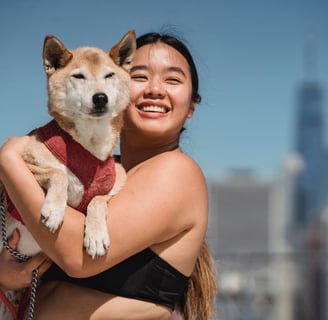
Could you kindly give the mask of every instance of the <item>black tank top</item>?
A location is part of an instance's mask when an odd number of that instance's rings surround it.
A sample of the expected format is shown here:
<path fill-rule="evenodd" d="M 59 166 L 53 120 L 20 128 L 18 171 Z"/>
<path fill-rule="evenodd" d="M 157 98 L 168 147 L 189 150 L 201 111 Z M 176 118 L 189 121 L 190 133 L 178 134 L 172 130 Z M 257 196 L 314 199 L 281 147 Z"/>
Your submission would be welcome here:
<path fill-rule="evenodd" d="M 173 310 L 177 307 L 181 309 L 183 306 L 184 296 L 187 289 L 189 277 L 185 276 L 152 251 L 150 248 L 145 250 L 127 259 L 113 267 L 97 275 L 86 278 L 73 278 L 66 275 L 57 265 L 53 264 L 43 277 L 44 281 L 53 280 L 67 281 L 75 284 L 109 293 L 114 295 L 151 302 L 168 307 Z"/>

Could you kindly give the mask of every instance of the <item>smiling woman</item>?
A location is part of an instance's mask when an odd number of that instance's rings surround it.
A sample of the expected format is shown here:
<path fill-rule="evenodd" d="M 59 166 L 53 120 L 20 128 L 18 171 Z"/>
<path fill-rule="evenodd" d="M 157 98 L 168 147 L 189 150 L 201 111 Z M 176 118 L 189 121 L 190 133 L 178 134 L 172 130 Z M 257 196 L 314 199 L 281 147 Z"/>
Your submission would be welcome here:
<path fill-rule="evenodd" d="M 147 34 L 139 39 L 131 73 L 130 102 L 124 114 L 124 125 L 120 136 L 121 162 L 127 173 L 127 181 L 122 190 L 109 201 L 107 224 L 111 241 L 110 249 L 96 262 L 82 250 L 85 218 L 81 212 L 68 207 L 61 228 L 53 235 L 40 222 L 39 210 L 44 198 L 43 193 L 21 158 L 21 154 L 29 138 L 12 139 L 0 150 L 0 176 L 29 230 L 45 252 L 54 262 L 40 287 L 35 310 L 35 319 L 105 319 L 109 320 L 120 319 L 128 320 L 167 319 L 177 313 L 186 320 L 210 320 L 216 293 L 215 266 L 205 241 L 208 218 L 208 197 L 206 183 L 203 173 L 195 161 L 181 151 L 179 146 L 180 134 L 186 120 L 191 118 L 199 101 L 197 73 L 189 52 L 182 43 L 175 38 L 156 34 Z"/>

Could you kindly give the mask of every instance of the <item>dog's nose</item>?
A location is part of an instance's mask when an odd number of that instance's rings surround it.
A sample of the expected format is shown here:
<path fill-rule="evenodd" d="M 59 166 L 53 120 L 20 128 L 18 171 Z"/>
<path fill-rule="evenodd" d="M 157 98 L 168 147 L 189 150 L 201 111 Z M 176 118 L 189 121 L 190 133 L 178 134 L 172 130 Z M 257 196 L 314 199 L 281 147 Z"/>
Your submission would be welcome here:
<path fill-rule="evenodd" d="M 96 94 L 92 97 L 92 99 L 94 104 L 96 108 L 102 108 L 107 104 L 108 100 L 108 98 L 106 94 L 102 93 L 98 93 Z"/>

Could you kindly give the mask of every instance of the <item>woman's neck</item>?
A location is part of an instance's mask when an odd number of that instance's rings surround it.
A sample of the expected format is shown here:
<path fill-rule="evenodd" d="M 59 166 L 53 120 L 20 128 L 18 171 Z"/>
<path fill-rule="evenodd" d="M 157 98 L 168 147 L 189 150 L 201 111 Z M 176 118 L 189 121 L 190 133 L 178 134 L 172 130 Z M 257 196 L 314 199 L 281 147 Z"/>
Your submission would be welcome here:
<path fill-rule="evenodd" d="M 121 162 L 125 170 L 128 171 L 134 167 L 147 160 L 161 153 L 171 151 L 179 148 L 179 139 L 173 139 L 172 141 L 168 141 L 162 142 L 155 139 L 149 139 L 149 141 L 135 139 L 134 137 L 128 137 L 123 134 L 121 134 L 120 144 Z"/>

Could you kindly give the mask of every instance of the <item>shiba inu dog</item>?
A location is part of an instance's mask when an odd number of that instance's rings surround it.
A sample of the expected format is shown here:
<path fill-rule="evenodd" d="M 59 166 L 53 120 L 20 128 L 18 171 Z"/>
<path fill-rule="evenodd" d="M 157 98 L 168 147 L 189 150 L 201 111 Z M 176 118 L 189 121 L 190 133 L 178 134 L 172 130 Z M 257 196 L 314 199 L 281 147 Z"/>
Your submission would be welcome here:
<path fill-rule="evenodd" d="M 129 72 L 136 47 L 135 31 L 131 30 L 107 53 L 96 47 L 82 47 L 69 51 L 60 40 L 51 35 L 45 37 L 43 49 L 43 64 L 47 76 L 48 92 L 48 110 L 53 120 L 32 132 L 30 141 L 24 153 L 24 159 L 40 185 L 47 191 L 41 212 L 41 220 L 52 232 L 56 231 L 63 221 L 65 209 L 67 204 L 86 213 L 84 245 L 88 254 L 94 257 L 103 255 L 110 244 L 106 221 L 107 211 L 107 202 L 125 183 L 125 173 L 122 167 L 114 161 L 113 153 L 117 143 L 123 120 L 123 112 L 129 102 L 130 82 Z M 19 229 L 21 236 L 17 250 L 31 257 L 41 250 L 21 221 L 16 209 L 12 205 L 6 194 L 6 218 L 7 234 L 10 235 L 15 228 Z M 1 312 L 0 306 L 0 319 L 7 319 Z"/>

